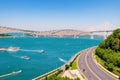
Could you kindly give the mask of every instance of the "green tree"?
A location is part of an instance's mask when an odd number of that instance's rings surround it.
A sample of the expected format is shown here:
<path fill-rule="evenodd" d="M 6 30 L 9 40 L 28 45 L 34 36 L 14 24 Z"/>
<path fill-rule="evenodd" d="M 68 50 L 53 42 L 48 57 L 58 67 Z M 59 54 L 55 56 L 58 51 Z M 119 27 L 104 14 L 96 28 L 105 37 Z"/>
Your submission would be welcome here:
<path fill-rule="evenodd" d="M 66 64 L 65 66 L 65 70 L 67 70 L 69 67 L 70 66 Z"/>
<path fill-rule="evenodd" d="M 111 62 L 109 65 L 108 63 L 108 70 L 112 72 L 113 70 L 114 66 Z"/>
<path fill-rule="evenodd" d="M 120 40 L 117 38 L 116 37 L 112 43 L 112 49 L 116 51 L 118 51 L 120 48 L 119 44 L 120 46 Z"/>
<path fill-rule="evenodd" d="M 113 37 L 115 38 L 119 38 L 120 40 L 120 29 L 117 29 L 113 31 Z"/>

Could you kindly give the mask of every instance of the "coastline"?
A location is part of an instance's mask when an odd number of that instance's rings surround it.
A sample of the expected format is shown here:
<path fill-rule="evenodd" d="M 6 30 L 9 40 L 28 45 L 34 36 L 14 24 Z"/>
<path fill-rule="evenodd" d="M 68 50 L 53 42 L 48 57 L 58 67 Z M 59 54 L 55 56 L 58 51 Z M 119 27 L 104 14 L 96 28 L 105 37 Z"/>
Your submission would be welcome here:
<path fill-rule="evenodd" d="M 73 55 L 74 56 L 75 54 L 76 53 L 80 51 L 81 52 L 83 50 L 87 48 L 81 49 L 80 47 L 77 48 L 77 50 L 76 50 L 77 52 L 72 52 L 72 53 L 74 53 L 69 59 L 71 59 Z M 36 74 L 35 76 L 34 73 L 33 74 L 34 76 L 31 77 L 31 79 L 42 74 Z M 15 41 L 17 38 L 15 40 L 14 39 L 10 39 L 10 40 Z M 40 70 L 38 70 L 41 73 L 42 70 L 40 69 Z M 48 72 L 51 71 L 51 70 L 47 71 Z M 55 69 L 54 67 L 52 70 Z M 71 48 L 71 50 L 74 48 Z M 57 59 L 58 61 L 60 60 Z M 57 67 L 56 68 L 58 68 L 59 66 Z M 20 39 L 21 41 L 22 39 Z M 71 53 L 71 51 L 69 53 Z M 5 44 L 5 41 L 4 44 Z M 64 63 L 63 66 L 65 63 Z M 38 68 L 39 69 L 40 67 Z M 7 38 L 5 40 L 7 39 Z M 39 41 L 39 40 L 37 39 Z M 63 57 L 61 56 L 61 57 Z M 58 63 L 60 63 L 58 62 Z M 9 38 L 8 38 L 9 39 Z M 18 39 L 19 39 L 19 38 Z M 25 39 L 26 40 L 26 39 Z M 36 40 L 36 39 L 35 39 Z M 70 39 L 71 40 L 71 39 Z M 9 41 L 9 40 L 8 40 Z M 74 40 L 73 41 L 74 41 Z M 78 40 L 79 41 L 79 40 Z M 19 43 L 19 42 L 18 42 Z M 86 43 L 86 42 L 85 42 Z M 53 64 L 54 65 L 54 64 Z M 62 66 L 62 65 L 61 65 Z M 42 67 L 41 67 L 42 68 Z M 43 74 L 44 74 L 44 73 Z M 51 75 L 50 76 L 51 76 Z"/>
<path fill-rule="evenodd" d="M 57 70 L 62 69 L 63 70 L 65 69 L 65 65 L 68 65 L 72 62 L 79 56 L 80 56 L 81 53 L 84 52 L 85 50 L 89 49 L 89 48 L 87 48 L 76 53 L 75 55 L 74 54 L 72 58 L 70 58 L 70 60 L 67 62 L 65 64 L 51 71 L 39 76 L 32 79 L 32 80 L 38 80 L 41 79 L 52 74 L 52 73 L 56 72 Z M 94 46 L 93 46 L 94 47 Z M 91 47 L 90 48 L 91 48 Z M 80 75 L 81 75 L 81 74 Z"/>

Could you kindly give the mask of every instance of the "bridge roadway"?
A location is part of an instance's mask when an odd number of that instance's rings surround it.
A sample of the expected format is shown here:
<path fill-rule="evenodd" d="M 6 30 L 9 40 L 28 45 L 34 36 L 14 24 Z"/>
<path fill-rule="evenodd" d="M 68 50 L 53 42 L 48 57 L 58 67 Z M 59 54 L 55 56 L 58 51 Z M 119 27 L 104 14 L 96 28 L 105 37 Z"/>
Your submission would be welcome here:
<path fill-rule="evenodd" d="M 94 48 L 90 48 L 88 49 L 82 53 L 81 54 L 78 60 L 78 65 L 80 72 L 82 72 L 84 75 L 86 79 L 87 80 L 117 80 L 109 75 L 99 67 L 98 68 L 98 64 L 97 66 L 95 62 L 93 59 L 92 55 Z"/>

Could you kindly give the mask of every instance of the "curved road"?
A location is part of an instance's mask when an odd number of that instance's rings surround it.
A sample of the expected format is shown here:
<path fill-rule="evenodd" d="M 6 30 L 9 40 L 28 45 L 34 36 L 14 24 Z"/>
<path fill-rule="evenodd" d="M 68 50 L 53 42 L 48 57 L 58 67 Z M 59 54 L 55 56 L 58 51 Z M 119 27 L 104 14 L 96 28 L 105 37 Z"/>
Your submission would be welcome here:
<path fill-rule="evenodd" d="M 78 65 L 80 72 L 84 74 L 86 79 L 87 80 L 116 80 L 114 78 L 109 75 L 97 66 L 92 57 L 92 55 L 94 48 L 90 48 L 86 50 L 82 53 L 81 54 L 78 60 Z"/>

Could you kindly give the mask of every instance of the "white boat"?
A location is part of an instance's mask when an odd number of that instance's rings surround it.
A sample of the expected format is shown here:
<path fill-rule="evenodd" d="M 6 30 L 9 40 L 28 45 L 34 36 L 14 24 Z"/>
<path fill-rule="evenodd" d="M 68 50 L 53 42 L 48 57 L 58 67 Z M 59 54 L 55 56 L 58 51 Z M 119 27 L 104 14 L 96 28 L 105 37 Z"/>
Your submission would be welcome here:
<path fill-rule="evenodd" d="M 42 53 L 46 52 L 43 50 L 38 51 L 41 53 Z"/>
<path fill-rule="evenodd" d="M 14 52 L 19 51 L 19 47 L 10 47 L 6 50 L 9 52 Z"/>
<path fill-rule="evenodd" d="M 21 56 L 22 59 L 26 60 L 30 60 L 30 57 L 26 56 Z"/>

